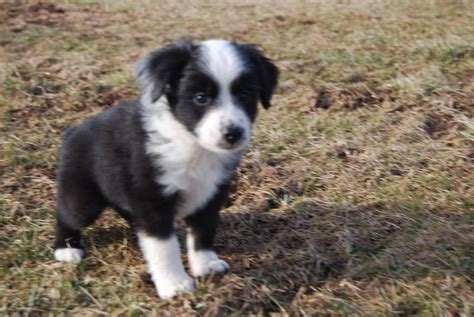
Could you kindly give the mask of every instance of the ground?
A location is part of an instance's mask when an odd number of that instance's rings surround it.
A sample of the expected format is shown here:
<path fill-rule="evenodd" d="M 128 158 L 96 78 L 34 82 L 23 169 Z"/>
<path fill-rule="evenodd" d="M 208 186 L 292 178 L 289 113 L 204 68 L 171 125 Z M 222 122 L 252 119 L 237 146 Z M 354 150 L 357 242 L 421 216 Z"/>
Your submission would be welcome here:
<path fill-rule="evenodd" d="M 96 315 L 181 315 L 422 316 L 474 316 L 474 4 L 471 0 L 391 1 L 386 0 L 294 1 L 187 1 L 178 5 L 170 1 L 70 1 L 45 2 L 8 1 L 0 3 L 0 176 L 0 314 L 70 313 Z M 261 110 L 252 144 L 239 168 L 239 177 L 227 209 L 223 211 L 217 246 L 222 257 L 232 265 L 229 274 L 199 280 L 197 294 L 181 296 L 172 301 L 160 301 L 148 276 L 133 235 L 126 223 L 109 211 L 85 233 L 89 255 L 80 265 L 55 263 L 52 254 L 57 162 L 61 135 L 66 128 L 137 93 L 132 71 L 134 62 L 144 53 L 188 35 L 195 39 L 224 38 L 257 44 L 281 69 L 281 81 L 270 110 Z"/>

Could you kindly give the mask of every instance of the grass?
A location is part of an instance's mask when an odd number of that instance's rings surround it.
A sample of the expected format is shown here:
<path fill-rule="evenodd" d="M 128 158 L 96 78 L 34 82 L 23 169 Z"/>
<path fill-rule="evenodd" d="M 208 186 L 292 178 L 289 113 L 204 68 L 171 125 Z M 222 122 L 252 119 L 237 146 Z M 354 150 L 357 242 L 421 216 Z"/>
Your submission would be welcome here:
<path fill-rule="evenodd" d="M 191 1 L 181 5 L 170 2 L 74 1 L 0 3 L 0 129 L 2 133 L 0 155 L 0 314 L 75 314 L 131 316 L 162 315 L 441 316 L 472 316 L 474 312 L 474 29 L 474 4 L 470 1 L 370 1 L 230 2 Z M 166 301 L 158 299 L 129 226 L 109 211 L 86 233 L 89 255 L 79 266 L 59 264 L 52 260 L 53 219 L 57 157 L 61 134 L 66 128 L 138 92 L 132 77 L 132 64 L 145 53 L 189 34 L 197 40 L 218 37 L 259 44 L 281 69 L 281 81 L 271 109 L 260 113 L 252 144 L 241 165 L 229 206 L 223 213 L 216 246 L 232 268 L 228 275 L 198 280 L 198 293 Z"/>

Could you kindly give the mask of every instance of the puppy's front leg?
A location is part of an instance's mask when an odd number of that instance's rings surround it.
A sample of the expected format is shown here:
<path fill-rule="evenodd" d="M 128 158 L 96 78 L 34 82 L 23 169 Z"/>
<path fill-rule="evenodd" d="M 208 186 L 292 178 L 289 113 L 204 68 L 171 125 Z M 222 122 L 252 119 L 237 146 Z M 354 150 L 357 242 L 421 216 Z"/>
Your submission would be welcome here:
<path fill-rule="evenodd" d="M 181 292 L 194 292 L 194 281 L 185 271 L 182 263 L 180 249 L 178 241 L 174 231 L 174 212 L 166 212 L 166 208 L 162 208 L 161 212 L 156 209 L 145 208 L 148 204 L 141 202 L 139 220 L 136 224 L 136 230 L 140 247 L 145 259 L 147 266 L 149 272 L 157 290 L 159 297 L 165 299 L 171 298 Z"/>
<path fill-rule="evenodd" d="M 218 224 L 219 220 L 219 211 L 227 195 L 228 185 L 222 185 L 219 191 L 211 201 L 195 213 L 187 217 L 186 220 L 188 226 L 187 243 L 188 257 L 192 275 L 196 277 L 216 273 L 221 273 L 229 270 L 229 264 L 219 258 L 213 247 L 213 242 Z"/>
<path fill-rule="evenodd" d="M 139 244 L 147 264 L 148 269 L 156 288 L 160 298 L 167 299 L 172 297 L 181 292 L 193 292 L 194 288 L 194 281 L 185 271 L 182 263 L 179 245 L 178 241 L 174 233 L 167 238 L 161 238 L 152 236 L 144 232 L 138 232 Z"/>

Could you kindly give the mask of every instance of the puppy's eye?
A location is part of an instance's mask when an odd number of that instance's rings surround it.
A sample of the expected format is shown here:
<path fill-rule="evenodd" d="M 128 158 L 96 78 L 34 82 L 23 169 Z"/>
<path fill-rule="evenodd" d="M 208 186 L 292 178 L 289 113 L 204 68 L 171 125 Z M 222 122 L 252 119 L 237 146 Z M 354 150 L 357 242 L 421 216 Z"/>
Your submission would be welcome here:
<path fill-rule="evenodd" d="M 198 93 L 194 96 L 193 100 L 196 105 L 201 106 L 206 106 L 210 104 L 211 100 L 211 98 L 205 94 L 203 93 Z"/>

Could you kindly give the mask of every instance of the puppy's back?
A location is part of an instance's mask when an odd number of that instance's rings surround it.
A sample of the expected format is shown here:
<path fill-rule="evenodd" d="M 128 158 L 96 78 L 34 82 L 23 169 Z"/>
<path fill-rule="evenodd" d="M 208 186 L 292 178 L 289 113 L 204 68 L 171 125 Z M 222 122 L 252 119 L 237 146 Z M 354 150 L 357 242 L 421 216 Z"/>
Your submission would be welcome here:
<path fill-rule="evenodd" d="M 65 133 L 63 139 L 59 177 L 60 182 L 69 177 L 79 177 L 96 186 L 109 202 L 128 210 L 127 204 L 124 198 L 131 179 L 131 160 L 133 155 L 142 150 L 143 139 L 140 124 L 139 111 L 137 101 L 133 100 L 115 106 L 87 119 L 77 126 L 68 129 Z"/>

